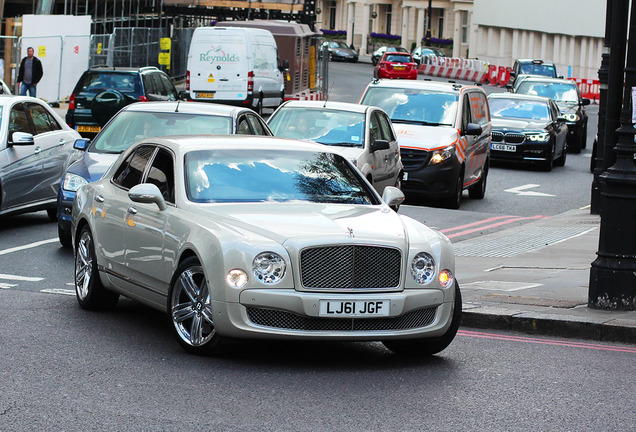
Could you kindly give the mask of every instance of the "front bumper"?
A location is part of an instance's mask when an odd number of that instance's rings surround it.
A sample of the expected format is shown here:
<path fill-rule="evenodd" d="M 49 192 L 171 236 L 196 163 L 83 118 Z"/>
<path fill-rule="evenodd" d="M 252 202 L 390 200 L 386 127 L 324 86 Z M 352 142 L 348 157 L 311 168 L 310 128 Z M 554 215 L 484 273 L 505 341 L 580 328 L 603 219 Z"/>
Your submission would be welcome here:
<path fill-rule="evenodd" d="M 250 289 L 242 292 L 238 303 L 212 301 L 215 326 L 220 335 L 229 337 L 250 338 L 356 340 L 379 340 L 407 338 L 433 337 L 442 335 L 450 325 L 454 300 L 452 293 L 444 298 L 444 292 L 439 289 L 409 289 L 401 292 L 362 294 L 306 293 L 288 289 Z M 390 313 L 388 317 L 349 318 L 319 317 L 319 300 L 390 300 Z"/>
<path fill-rule="evenodd" d="M 533 143 L 525 142 L 521 144 L 510 145 L 509 143 L 504 145 L 516 147 L 514 152 L 510 151 L 496 150 L 492 148 L 492 145 L 498 144 L 502 144 L 504 143 L 492 143 L 490 153 L 491 160 L 522 161 L 544 161 L 551 157 L 551 146 L 550 141 L 542 143 Z"/>
<path fill-rule="evenodd" d="M 434 165 L 429 164 L 430 155 L 420 158 L 411 162 L 407 153 L 403 152 L 402 159 L 404 166 L 405 178 L 403 178 L 401 189 L 407 194 L 420 196 L 425 198 L 438 199 L 446 198 L 455 193 L 456 180 L 459 175 L 460 165 L 456 157 Z M 423 151 L 422 154 L 427 152 Z"/>
<path fill-rule="evenodd" d="M 57 203 L 57 211 L 58 225 L 59 229 L 65 233 L 70 234 L 71 230 L 72 210 L 73 203 L 76 195 L 76 192 L 64 190 L 61 186 L 60 188 Z"/>

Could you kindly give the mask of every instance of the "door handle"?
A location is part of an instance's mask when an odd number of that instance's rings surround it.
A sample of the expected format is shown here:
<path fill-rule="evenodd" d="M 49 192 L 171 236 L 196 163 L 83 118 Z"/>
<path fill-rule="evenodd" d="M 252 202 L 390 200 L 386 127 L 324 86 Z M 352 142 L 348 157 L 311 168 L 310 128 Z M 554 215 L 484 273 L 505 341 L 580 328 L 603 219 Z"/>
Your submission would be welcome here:
<path fill-rule="evenodd" d="M 42 148 L 38 146 L 39 147 L 35 147 L 34 151 L 34 155 L 35 153 L 36 155 L 40 153 L 41 153 L 42 149 Z"/>
<path fill-rule="evenodd" d="M 66 142 L 64 138 L 61 138 L 59 142 L 60 144 L 64 144 Z"/>
<path fill-rule="evenodd" d="M 127 211 L 129 211 L 127 212 L 133 215 L 136 215 L 137 214 L 137 210 L 134 206 L 130 206 Z"/>
<path fill-rule="evenodd" d="M 99 195 L 98 195 L 94 197 L 94 200 L 99 203 L 103 203 L 105 201 L 103 196 Z"/>

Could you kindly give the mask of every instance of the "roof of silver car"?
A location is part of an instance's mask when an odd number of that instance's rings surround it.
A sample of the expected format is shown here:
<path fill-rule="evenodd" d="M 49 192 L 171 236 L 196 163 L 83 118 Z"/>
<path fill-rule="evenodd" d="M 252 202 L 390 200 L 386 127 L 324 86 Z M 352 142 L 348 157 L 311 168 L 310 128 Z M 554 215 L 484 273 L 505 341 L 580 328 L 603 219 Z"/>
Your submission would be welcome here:
<path fill-rule="evenodd" d="M 124 110 L 128 111 L 151 112 L 178 112 L 190 114 L 220 115 L 227 116 L 231 116 L 242 111 L 252 111 L 247 108 L 218 104 L 214 103 L 198 102 L 170 101 L 163 101 L 161 102 L 139 102 L 131 104 L 125 107 Z"/>
<path fill-rule="evenodd" d="M 439 91 L 456 92 L 464 88 L 478 88 L 483 91 L 479 86 L 461 84 L 451 81 L 446 82 L 444 81 L 416 80 L 403 80 L 381 79 L 374 79 L 368 86 L 368 88 L 377 87 L 397 88 L 414 89 L 427 89 Z"/>
<path fill-rule="evenodd" d="M 327 109 L 351 112 L 365 113 L 368 108 L 380 109 L 378 108 L 360 104 L 344 102 L 320 101 L 289 101 L 284 104 L 284 107 L 295 108 L 300 108 Z"/>

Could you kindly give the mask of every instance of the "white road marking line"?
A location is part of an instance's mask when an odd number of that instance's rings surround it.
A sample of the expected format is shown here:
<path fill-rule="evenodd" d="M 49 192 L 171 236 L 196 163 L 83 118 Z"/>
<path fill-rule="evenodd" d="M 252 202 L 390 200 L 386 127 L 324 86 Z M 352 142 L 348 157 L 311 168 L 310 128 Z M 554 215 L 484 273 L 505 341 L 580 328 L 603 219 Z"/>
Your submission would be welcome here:
<path fill-rule="evenodd" d="M 517 282 L 501 281 L 494 281 L 479 281 L 461 284 L 463 289 L 471 289 L 486 290 L 501 291 L 510 292 L 542 286 L 544 284 L 536 283 Z"/>
<path fill-rule="evenodd" d="M 12 284 L 0 283 L 0 289 L 9 289 L 18 285 L 15 284 Z"/>
<path fill-rule="evenodd" d="M 36 282 L 44 280 L 44 278 L 36 277 L 30 277 L 14 275 L 4 274 L 0 274 L 0 279 L 8 280 L 23 281 Z"/>
<path fill-rule="evenodd" d="M 12 248 L 3 250 L 0 251 L 0 255 L 3 255 L 19 251 L 37 247 L 46 244 L 57 242 L 58 240 L 57 238 L 54 238 L 37 242 L 36 242 L 25 245 Z"/>
<path fill-rule="evenodd" d="M 43 293 L 58 294 L 66 295 L 75 296 L 75 292 L 74 290 L 60 289 L 44 289 L 39 291 Z"/>
<path fill-rule="evenodd" d="M 506 192 L 514 193 L 521 196 L 538 196 L 551 197 L 555 197 L 555 195 L 549 194 L 533 191 L 527 191 L 526 189 L 541 187 L 537 184 L 528 184 L 504 190 Z"/>

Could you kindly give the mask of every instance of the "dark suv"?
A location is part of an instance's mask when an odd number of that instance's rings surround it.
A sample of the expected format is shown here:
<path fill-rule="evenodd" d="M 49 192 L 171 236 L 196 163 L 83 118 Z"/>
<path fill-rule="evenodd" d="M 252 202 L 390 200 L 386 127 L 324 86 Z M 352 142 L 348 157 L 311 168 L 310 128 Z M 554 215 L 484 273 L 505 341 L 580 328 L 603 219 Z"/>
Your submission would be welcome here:
<path fill-rule="evenodd" d="M 154 67 L 129 68 L 107 67 L 93 67 L 84 72 L 75 87 L 69 101 L 69 106 L 66 116 L 66 123 L 84 136 L 89 137 L 96 135 L 115 113 L 128 104 L 140 101 L 169 101 L 178 99 L 178 93 L 168 76 L 162 71 Z"/>
<path fill-rule="evenodd" d="M 553 62 L 536 59 L 518 59 L 514 62 L 510 76 L 509 86 L 515 87 L 515 81 L 522 75 L 526 76 L 530 75 L 535 76 L 542 76 L 552 78 L 563 78 L 562 76 L 558 76 L 556 67 Z"/>

